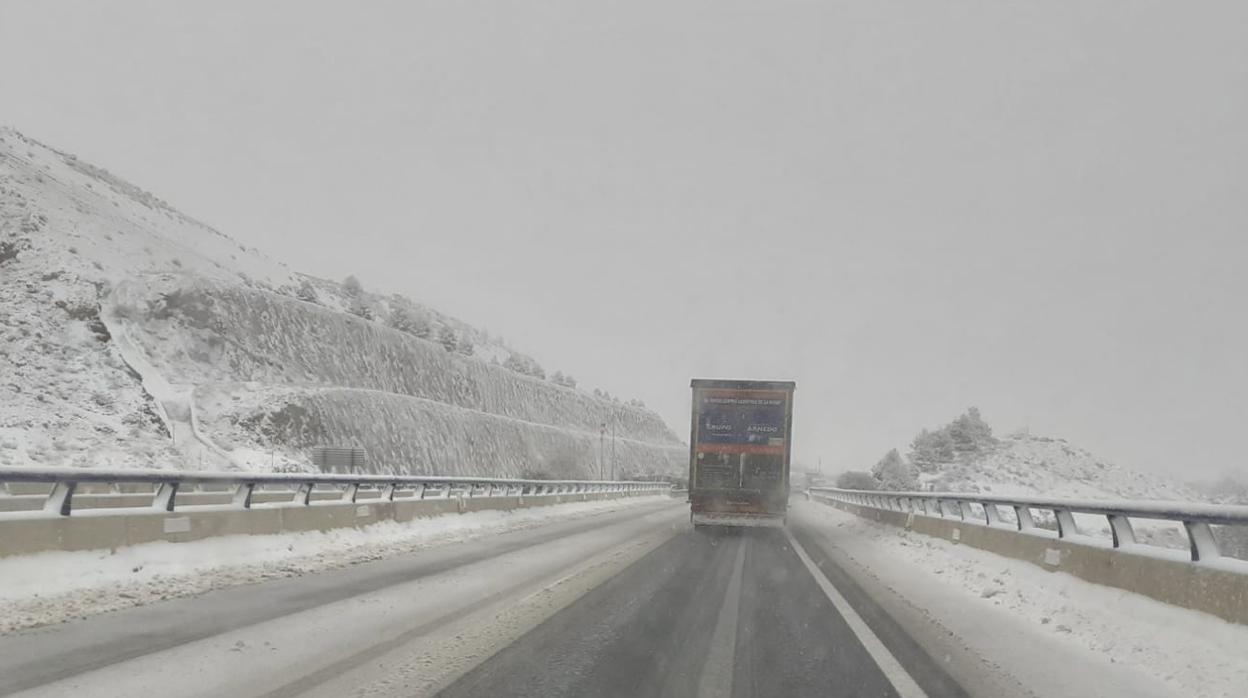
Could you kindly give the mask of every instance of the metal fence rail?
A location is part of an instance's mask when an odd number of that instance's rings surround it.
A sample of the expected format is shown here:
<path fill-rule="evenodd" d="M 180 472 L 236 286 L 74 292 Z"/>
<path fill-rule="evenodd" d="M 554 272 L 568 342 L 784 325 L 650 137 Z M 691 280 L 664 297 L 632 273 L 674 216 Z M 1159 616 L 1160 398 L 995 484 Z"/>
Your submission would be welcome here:
<path fill-rule="evenodd" d="M 1075 521 L 1074 514 L 1104 516 L 1108 522 L 1114 548 L 1124 548 L 1138 545 L 1132 524 L 1133 519 L 1160 520 L 1182 523 L 1188 537 L 1191 561 L 1211 561 L 1224 558 L 1210 525 L 1248 526 L 1248 506 L 1150 501 L 1081 500 L 1039 497 L 1017 497 L 971 493 L 931 492 L 891 492 L 850 490 L 812 486 L 808 491 L 813 495 L 845 503 L 885 510 L 979 523 L 991 527 L 1013 527 L 1023 533 L 1039 531 L 1032 511 L 1050 512 L 1056 522 L 1057 537 L 1068 539 L 1084 537 Z M 1017 520 L 1012 524 L 1003 519 L 999 507 L 1011 507 Z M 971 505 L 978 505 L 983 510 L 983 520 L 978 522 Z"/>
<path fill-rule="evenodd" d="M 524 496 L 617 492 L 643 492 L 666 493 L 672 486 L 663 482 L 621 481 L 539 480 L 446 476 L 404 476 L 292 473 L 200 472 L 163 470 L 64 468 L 0 468 L 0 497 L 9 494 L 9 485 L 16 483 L 50 483 L 51 489 L 43 503 L 42 511 L 50 515 L 71 516 L 75 491 L 83 484 L 103 484 L 118 492 L 121 485 L 144 484 L 153 486 L 149 507 L 157 511 L 172 512 L 206 505 L 178 505 L 178 494 L 196 488 L 232 491 L 230 506 L 241 509 L 251 508 L 254 494 L 259 490 L 290 493 L 288 504 L 309 506 L 325 497 L 313 497 L 313 492 L 337 491 L 336 501 L 355 502 L 363 492 L 373 501 L 459 497 Z"/>

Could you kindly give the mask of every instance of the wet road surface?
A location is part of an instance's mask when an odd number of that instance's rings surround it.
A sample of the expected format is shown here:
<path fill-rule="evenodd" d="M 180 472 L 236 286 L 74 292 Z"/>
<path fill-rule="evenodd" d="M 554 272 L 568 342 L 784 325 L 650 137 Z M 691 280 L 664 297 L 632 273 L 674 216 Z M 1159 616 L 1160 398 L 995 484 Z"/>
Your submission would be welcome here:
<path fill-rule="evenodd" d="M 901 680 L 887 675 L 802 561 L 785 531 L 770 529 L 710 529 L 684 532 L 496 654 L 439 694 L 448 698 L 494 695 L 523 696 L 757 696 L 896 696 L 903 690 L 909 695 L 958 696 L 965 693 L 896 627 L 881 627 L 887 650 L 906 666 Z M 843 573 L 837 578 L 878 626 L 888 623 Z M 809 558 L 826 578 L 832 563 Z"/>
<path fill-rule="evenodd" d="M 854 580 L 827 557 L 811 524 L 791 519 L 789 529 L 691 529 L 684 503 L 659 501 L 641 507 L 428 550 L 347 568 L 219 591 L 0 637 L 0 695 L 187 696 L 542 696 L 687 696 L 701 698 L 740 696 L 961 696 L 966 694 Z"/>

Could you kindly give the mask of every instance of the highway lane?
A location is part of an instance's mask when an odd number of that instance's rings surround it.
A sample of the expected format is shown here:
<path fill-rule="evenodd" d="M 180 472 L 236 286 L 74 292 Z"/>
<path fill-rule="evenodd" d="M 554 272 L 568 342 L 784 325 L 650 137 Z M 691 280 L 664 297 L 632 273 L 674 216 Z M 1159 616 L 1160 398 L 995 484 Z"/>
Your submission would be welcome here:
<path fill-rule="evenodd" d="M 0 694 L 61 695 L 86 691 L 91 695 L 134 695 L 133 690 L 158 686 L 161 695 L 260 695 L 364 652 L 374 651 L 417 630 L 429 632 L 458 621 L 489 599 L 500 602 L 567 575 L 570 568 L 602 557 L 613 563 L 602 567 L 608 572 L 683 528 L 686 515 L 680 502 L 660 497 L 653 502 L 472 541 L 427 549 L 417 553 L 319 573 L 224 589 L 196 597 L 177 599 L 39 629 L 0 635 Z M 247 675 L 254 663 L 257 675 Z"/>
<path fill-rule="evenodd" d="M 959 696 L 965 693 L 915 645 L 900 648 L 906 668 L 901 676 L 888 676 L 864 644 L 864 638 L 837 609 L 783 531 L 768 529 L 687 530 L 477 667 L 439 694 L 448 698 L 491 695 L 528 696 L 887 696 L 908 695 Z M 926 685 L 915 684 L 910 672 Z"/>
<path fill-rule="evenodd" d="M 693 531 L 683 502 L 660 501 L 651 505 L 298 578 L 284 579 L 131 610 L 41 630 L 0 637 L 0 694 L 25 689 L 23 695 L 133 695 L 154 691 L 163 696 L 240 695 L 273 696 L 506 696 L 961 696 L 967 693 L 815 544 L 800 523 L 781 530 Z"/>

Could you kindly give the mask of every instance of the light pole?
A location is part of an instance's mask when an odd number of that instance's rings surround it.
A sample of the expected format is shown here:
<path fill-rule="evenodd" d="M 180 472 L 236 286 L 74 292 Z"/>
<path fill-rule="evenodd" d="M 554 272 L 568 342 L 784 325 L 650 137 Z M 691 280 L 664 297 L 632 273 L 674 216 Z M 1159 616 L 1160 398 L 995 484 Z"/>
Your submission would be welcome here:
<path fill-rule="evenodd" d="M 605 464 L 604 460 L 605 450 L 605 439 L 606 425 L 604 422 L 600 428 L 599 468 L 599 479 L 605 479 Z"/>

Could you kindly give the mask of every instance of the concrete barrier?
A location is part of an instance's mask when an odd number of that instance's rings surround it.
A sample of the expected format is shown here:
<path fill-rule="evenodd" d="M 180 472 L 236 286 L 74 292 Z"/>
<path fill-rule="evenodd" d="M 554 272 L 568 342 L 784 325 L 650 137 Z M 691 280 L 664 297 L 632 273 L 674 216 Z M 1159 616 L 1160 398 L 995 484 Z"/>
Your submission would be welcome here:
<path fill-rule="evenodd" d="M 308 505 L 290 503 L 291 493 L 257 493 L 250 508 L 230 507 L 228 494 L 202 493 L 204 498 L 218 497 L 223 500 L 220 506 L 203 502 L 170 513 L 147 507 L 151 495 L 139 499 L 141 508 L 109 505 L 75 510 L 72 516 L 50 516 L 42 511 L 20 511 L 0 517 L 0 557 L 55 551 L 110 550 L 155 541 L 184 542 L 226 535 L 260 535 L 364 526 L 386 520 L 405 522 L 413 519 L 488 510 L 510 510 L 573 502 L 592 501 L 659 494 L 654 491 L 622 492 L 607 492 L 435 498 L 422 499 L 398 497 L 389 501 L 361 492 L 358 501 L 316 501 Z M 126 501 L 127 495 L 95 495 Z M 267 494 L 281 495 L 280 500 L 265 502 Z"/>
<path fill-rule="evenodd" d="M 1185 553 L 1139 544 L 1116 548 L 1086 537 L 1057 538 L 1056 533 L 1038 529 L 1022 532 L 1003 526 L 991 526 L 973 521 L 931 517 L 922 514 L 882 509 L 844 502 L 812 494 L 813 500 L 864 518 L 1032 563 L 1046 570 L 1064 572 L 1093 583 L 1134 592 L 1173 605 L 1208 613 L 1235 623 L 1248 624 L 1248 563 L 1223 558 L 1210 562 L 1192 562 Z"/>

